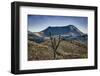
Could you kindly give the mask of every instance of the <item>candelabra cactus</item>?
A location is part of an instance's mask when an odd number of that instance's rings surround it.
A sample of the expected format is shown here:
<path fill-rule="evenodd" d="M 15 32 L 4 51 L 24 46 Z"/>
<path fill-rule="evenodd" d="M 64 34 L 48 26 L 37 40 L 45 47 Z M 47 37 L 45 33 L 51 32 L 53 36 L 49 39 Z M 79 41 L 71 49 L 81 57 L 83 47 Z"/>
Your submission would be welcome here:
<path fill-rule="evenodd" d="M 51 46 L 53 50 L 54 55 L 54 59 L 56 59 L 57 50 L 61 41 L 61 35 L 58 35 L 58 36 L 57 40 L 56 37 L 53 36 L 51 32 L 48 34 L 50 34 L 49 37 L 50 35 Z"/>

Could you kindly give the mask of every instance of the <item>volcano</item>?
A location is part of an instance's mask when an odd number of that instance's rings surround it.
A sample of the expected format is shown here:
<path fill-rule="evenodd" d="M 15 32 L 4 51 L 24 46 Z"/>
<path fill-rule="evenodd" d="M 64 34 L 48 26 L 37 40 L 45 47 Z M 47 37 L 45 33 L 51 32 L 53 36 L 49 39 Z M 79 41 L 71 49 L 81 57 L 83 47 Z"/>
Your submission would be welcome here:
<path fill-rule="evenodd" d="M 59 26 L 54 27 L 50 27 L 50 26 L 45 29 L 41 31 L 43 36 L 47 37 L 51 34 L 50 33 L 53 35 L 57 35 L 68 36 L 80 36 L 85 34 L 78 29 L 78 28 L 73 25 L 67 25 L 69 26 L 65 26 L 57 27 Z"/>

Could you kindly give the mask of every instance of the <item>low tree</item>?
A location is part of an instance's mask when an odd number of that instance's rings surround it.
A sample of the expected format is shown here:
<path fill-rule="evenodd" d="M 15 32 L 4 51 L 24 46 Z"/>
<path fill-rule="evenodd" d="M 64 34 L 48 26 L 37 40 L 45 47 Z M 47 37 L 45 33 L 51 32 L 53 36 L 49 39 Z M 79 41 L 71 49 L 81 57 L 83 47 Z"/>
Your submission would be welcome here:
<path fill-rule="evenodd" d="M 61 41 L 61 35 L 58 35 L 58 38 L 54 37 L 51 32 L 49 33 L 51 44 L 51 46 L 53 50 L 54 55 L 54 59 L 56 59 L 57 50 Z"/>

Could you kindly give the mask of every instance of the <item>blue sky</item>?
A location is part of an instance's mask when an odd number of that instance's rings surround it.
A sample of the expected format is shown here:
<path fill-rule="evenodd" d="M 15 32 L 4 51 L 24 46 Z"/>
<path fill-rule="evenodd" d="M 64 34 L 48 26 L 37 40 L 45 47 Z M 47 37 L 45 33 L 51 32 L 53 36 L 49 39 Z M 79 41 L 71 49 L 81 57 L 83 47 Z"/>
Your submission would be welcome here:
<path fill-rule="evenodd" d="M 88 31 L 88 27 L 87 29 L 88 25 L 88 17 L 84 17 L 70 16 L 57 16 L 43 15 L 28 15 L 28 30 L 32 31 L 33 32 L 38 32 L 43 30 L 50 26 L 53 26 L 51 27 L 56 26 L 65 26 L 70 25 L 70 24 L 75 26 L 80 30 L 85 33 L 89 32 Z"/>

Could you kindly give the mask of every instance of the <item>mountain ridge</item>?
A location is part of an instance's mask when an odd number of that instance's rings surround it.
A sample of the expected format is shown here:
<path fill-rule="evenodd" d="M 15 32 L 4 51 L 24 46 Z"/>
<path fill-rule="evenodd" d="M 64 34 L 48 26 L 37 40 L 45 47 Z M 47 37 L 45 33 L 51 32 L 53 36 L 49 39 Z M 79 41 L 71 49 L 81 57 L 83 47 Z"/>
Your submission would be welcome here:
<path fill-rule="evenodd" d="M 79 36 L 85 34 L 78 29 L 78 28 L 73 25 L 70 25 L 66 26 L 58 26 L 52 27 L 50 26 L 40 32 L 43 32 L 45 36 L 49 36 L 50 33 L 52 33 L 52 35 L 62 35 L 75 36 Z"/>

